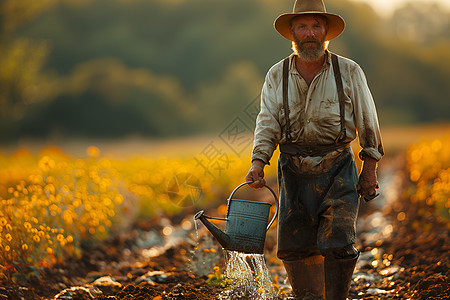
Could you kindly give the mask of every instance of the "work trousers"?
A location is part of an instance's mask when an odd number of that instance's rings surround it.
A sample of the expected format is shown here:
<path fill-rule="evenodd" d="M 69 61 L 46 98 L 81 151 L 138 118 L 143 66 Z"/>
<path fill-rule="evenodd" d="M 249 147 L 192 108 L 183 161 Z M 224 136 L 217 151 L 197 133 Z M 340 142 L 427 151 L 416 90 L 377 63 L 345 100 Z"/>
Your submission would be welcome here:
<path fill-rule="evenodd" d="M 278 247 L 277 256 L 281 259 L 299 259 L 320 254 L 325 255 L 329 251 L 356 243 L 356 222 L 359 206 L 359 200 L 357 189 L 358 175 L 352 150 L 348 147 L 335 159 L 331 167 L 321 173 L 312 174 L 307 172 L 300 172 L 295 164 L 290 154 L 281 153 L 278 162 L 278 179 L 280 195 L 280 204 L 278 224 Z"/>

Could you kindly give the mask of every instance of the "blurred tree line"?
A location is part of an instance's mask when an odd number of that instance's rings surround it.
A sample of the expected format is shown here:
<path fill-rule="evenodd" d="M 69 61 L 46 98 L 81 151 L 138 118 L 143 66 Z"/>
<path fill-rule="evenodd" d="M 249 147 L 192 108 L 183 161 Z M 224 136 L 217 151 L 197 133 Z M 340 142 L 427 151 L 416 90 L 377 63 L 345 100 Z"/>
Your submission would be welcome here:
<path fill-rule="evenodd" d="M 276 33 L 272 25 L 278 15 L 292 10 L 293 1 L 259 0 L 232 0 L 222 1 L 198 0 L 3 0 L 0 5 L 0 140 L 6 142 L 25 137 L 98 137 L 113 138 L 134 135 L 158 137 L 204 133 L 217 133 L 246 108 L 259 95 L 266 72 L 273 64 L 291 53 L 290 43 Z M 330 50 L 351 58 L 363 67 L 378 108 L 382 125 L 403 124 L 426 122 L 448 122 L 450 118 L 450 13 L 435 4 L 408 4 L 397 10 L 390 19 L 379 17 L 368 5 L 344 0 L 326 0 L 327 10 L 342 15 L 348 24 L 344 33 L 330 44 Z"/>

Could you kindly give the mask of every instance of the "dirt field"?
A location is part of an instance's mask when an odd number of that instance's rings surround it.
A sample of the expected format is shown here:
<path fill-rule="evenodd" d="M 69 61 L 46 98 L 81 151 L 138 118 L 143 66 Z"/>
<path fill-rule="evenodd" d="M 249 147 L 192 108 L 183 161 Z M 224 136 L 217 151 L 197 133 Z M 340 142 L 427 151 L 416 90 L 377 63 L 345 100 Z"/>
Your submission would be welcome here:
<path fill-rule="evenodd" d="M 196 232 L 192 216 L 197 212 L 187 207 L 182 214 L 136 222 L 124 232 L 113 234 L 99 246 L 93 248 L 86 246 L 80 259 L 73 258 L 60 265 L 40 270 L 38 276 L 31 276 L 26 284 L 12 284 L 5 280 L 0 283 L 0 299 L 219 299 L 224 287 L 211 285 L 211 278 L 215 265 L 223 271 L 225 253 L 201 224 Z M 407 193 L 412 184 L 405 175 L 404 158 L 399 154 L 409 143 L 449 133 L 449 126 L 439 126 L 433 129 L 397 129 L 385 130 L 386 149 L 391 149 L 393 154 L 384 158 L 378 172 L 382 196 L 368 203 L 362 203 L 357 227 L 358 235 L 357 246 L 362 253 L 354 274 L 349 296 L 353 299 L 450 299 L 449 275 L 450 257 L 449 221 L 438 217 L 424 202 L 412 202 Z M 278 291 L 277 299 L 283 299 L 290 295 L 285 272 L 276 256 L 276 230 L 270 229 L 266 238 L 265 257 L 271 279 Z M 248 299 L 243 296 L 229 299 Z"/>
<path fill-rule="evenodd" d="M 3 283 L 0 288 L 0 299 L 104 299 L 218 299 L 223 288 L 208 285 L 208 276 L 216 265 L 223 268 L 223 252 L 201 225 L 198 234 L 193 225 L 188 226 L 195 211 L 187 211 L 181 215 L 170 218 L 160 218 L 137 223 L 127 231 L 111 237 L 95 249 L 85 249 L 82 259 L 73 259 L 53 268 L 44 270 L 39 277 L 31 278 L 28 284 L 20 286 Z M 359 241 L 358 246 L 362 253 L 353 277 L 350 296 L 354 299 L 450 299 L 449 276 L 449 259 L 450 243 L 447 224 L 430 215 L 424 216 L 418 212 L 424 209 L 423 204 L 412 204 L 399 192 L 396 199 L 382 198 L 362 204 L 358 224 Z M 270 230 L 267 237 L 265 251 L 267 264 L 272 281 L 279 288 L 278 299 L 282 299 L 291 293 L 285 281 L 286 274 L 275 256 L 275 230 Z M 379 170 L 386 187 L 385 193 L 390 193 L 390 188 L 402 191 L 408 188 L 407 181 L 403 181 L 397 169 L 402 162 L 392 160 L 386 168 Z M 399 212 L 403 212 L 412 223 L 398 218 Z"/>

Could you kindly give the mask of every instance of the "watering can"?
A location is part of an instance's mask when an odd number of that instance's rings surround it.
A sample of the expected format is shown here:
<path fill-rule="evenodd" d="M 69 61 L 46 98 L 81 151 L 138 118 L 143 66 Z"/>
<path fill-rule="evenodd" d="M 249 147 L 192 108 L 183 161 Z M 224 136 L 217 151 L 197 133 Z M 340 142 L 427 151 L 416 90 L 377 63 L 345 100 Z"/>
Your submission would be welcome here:
<path fill-rule="evenodd" d="M 233 199 L 235 193 L 240 187 L 253 182 L 249 181 L 241 184 L 234 189 L 227 200 L 227 213 L 225 219 L 221 218 L 209 217 L 205 215 L 203 210 L 198 212 L 194 217 L 195 220 L 200 220 L 212 234 L 226 251 L 227 250 L 249 253 L 263 254 L 266 232 L 270 227 L 276 218 L 278 211 L 278 198 L 272 189 L 266 185 L 265 186 L 272 194 L 275 199 L 276 210 L 272 219 L 268 224 L 271 203 L 247 200 Z M 206 219 L 216 219 L 226 221 L 224 232 Z"/>

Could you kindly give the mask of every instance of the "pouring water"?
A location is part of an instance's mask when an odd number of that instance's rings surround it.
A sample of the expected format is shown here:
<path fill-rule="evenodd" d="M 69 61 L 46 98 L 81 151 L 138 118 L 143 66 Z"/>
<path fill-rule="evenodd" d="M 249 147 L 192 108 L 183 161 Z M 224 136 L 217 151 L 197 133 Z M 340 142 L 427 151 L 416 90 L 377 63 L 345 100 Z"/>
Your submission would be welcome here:
<path fill-rule="evenodd" d="M 267 300 L 276 298 L 276 291 L 270 279 L 269 273 L 263 255 L 266 233 L 277 217 L 278 207 L 278 199 L 271 187 L 265 186 L 272 194 L 275 200 L 276 210 L 271 221 L 268 223 L 271 204 L 263 202 L 237 199 L 233 199 L 233 196 L 239 188 L 252 182 L 245 182 L 236 187 L 230 195 L 228 199 L 226 218 L 215 218 L 206 216 L 203 211 L 198 212 L 194 217 L 195 220 L 200 220 L 222 246 L 225 252 L 225 269 L 224 274 L 229 283 L 221 294 L 220 299 L 265 299 Z M 226 222 L 224 232 L 207 220 L 210 219 L 218 219 Z"/>

